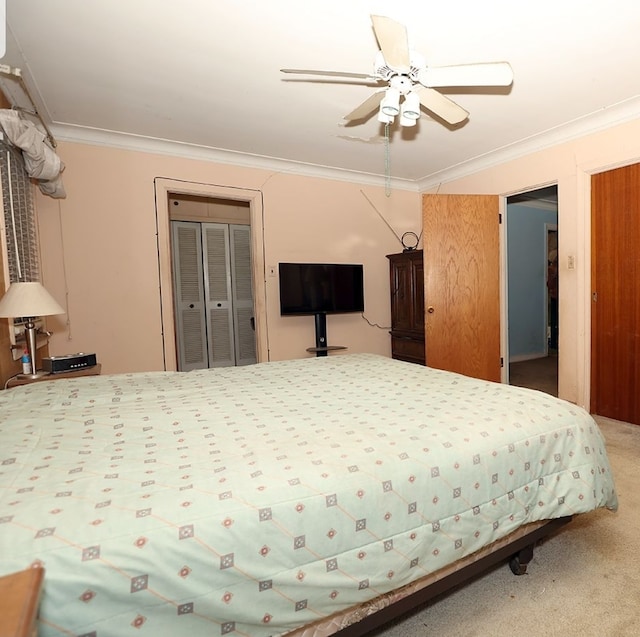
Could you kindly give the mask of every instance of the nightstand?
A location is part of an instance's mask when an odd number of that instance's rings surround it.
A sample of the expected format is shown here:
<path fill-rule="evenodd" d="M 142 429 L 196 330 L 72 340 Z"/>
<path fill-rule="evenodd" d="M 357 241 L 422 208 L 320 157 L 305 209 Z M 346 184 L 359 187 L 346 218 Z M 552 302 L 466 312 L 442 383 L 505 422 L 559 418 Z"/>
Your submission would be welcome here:
<path fill-rule="evenodd" d="M 44 568 L 30 568 L 20 572 L 0 577 L 0 636 L 5 637 L 37 637 L 37 613 L 40 594 L 45 571 Z"/>
<path fill-rule="evenodd" d="M 101 363 L 94 366 L 68 372 L 52 373 L 43 375 L 36 378 L 20 377 L 20 376 L 9 379 L 6 384 L 5 388 L 7 389 L 22 385 L 38 382 L 56 380 L 67 378 L 75 378 L 85 376 L 101 375 Z"/>

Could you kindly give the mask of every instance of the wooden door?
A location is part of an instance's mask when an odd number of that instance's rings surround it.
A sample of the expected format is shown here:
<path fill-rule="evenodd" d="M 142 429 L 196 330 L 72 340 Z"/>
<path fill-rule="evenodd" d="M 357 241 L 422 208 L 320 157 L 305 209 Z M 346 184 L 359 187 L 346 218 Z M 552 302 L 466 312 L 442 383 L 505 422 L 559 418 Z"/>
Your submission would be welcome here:
<path fill-rule="evenodd" d="M 591 411 L 599 415 L 640 425 L 640 258 L 640 163 L 598 174 L 592 176 L 592 284 Z"/>
<path fill-rule="evenodd" d="M 427 365 L 483 379 L 501 382 L 500 342 L 500 270 L 499 247 L 499 202 L 497 196 L 457 195 L 425 195 L 423 197 L 423 245 L 426 313 L 425 318 Z"/>

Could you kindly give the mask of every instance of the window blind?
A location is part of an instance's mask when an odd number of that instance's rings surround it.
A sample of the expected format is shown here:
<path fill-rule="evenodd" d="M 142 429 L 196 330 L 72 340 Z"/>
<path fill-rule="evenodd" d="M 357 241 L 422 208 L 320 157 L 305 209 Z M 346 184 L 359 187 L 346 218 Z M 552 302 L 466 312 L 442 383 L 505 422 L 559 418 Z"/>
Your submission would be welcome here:
<path fill-rule="evenodd" d="M 0 143 L 0 167 L 5 234 L 6 255 L 8 268 L 8 283 L 39 281 L 39 257 L 37 231 L 31 181 L 26 171 L 21 153 L 5 143 Z"/>

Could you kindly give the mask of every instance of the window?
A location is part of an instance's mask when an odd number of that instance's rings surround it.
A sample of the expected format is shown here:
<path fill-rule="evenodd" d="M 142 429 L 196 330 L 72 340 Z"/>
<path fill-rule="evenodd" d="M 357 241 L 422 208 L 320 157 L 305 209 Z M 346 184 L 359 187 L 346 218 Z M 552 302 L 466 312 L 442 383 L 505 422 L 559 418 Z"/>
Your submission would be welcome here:
<path fill-rule="evenodd" d="M 0 142 L 0 181 L 2 197 L 2 209 L 0 243 L 2 258 L 3 277 L 6 288 L 13 282 L 28 282 L 40 280 L 40 268 L 36 218 L 31 181 L 26 171 L 22 153 L 5 142 Z M 13 347 L 13 359 L 19 358 L 23 349 L 19 342 L 24 340 L 24 320 L 17 317 L 9 320 L 10 340 Z M 42 321 L 38 320 L 35 325 L 42 327 Z"/>
<path fill-rule="evenodd" d="M 22 153 L 3 143 L 0 147 L 0 169 L 2 176 L 2 194 L 6 248 L 8 283 L 39 281 L 39 266 L 37 232 L 31 182 L 25 169 Z"/>

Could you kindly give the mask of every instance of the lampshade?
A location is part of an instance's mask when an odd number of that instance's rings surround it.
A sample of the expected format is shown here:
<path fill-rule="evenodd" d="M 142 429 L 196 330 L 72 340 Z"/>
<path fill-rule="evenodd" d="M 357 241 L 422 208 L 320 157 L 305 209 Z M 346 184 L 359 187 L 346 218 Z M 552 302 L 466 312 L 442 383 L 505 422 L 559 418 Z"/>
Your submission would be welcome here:
<path fill-rule="evenodd" d="M 12 283 L 7 291 L 0 301 L 0 317 L 32 317 L 64 314 L 65 311 L 39 282 L 19 282 Z"/>

